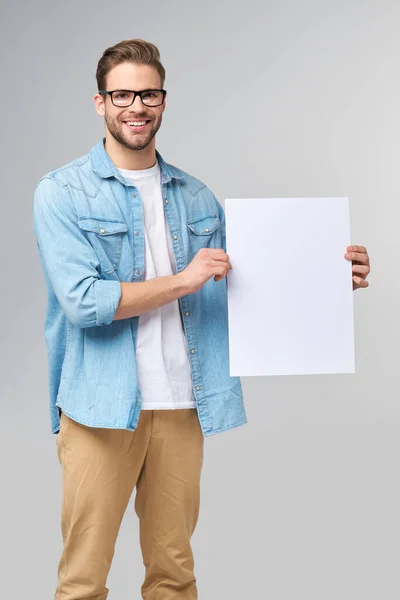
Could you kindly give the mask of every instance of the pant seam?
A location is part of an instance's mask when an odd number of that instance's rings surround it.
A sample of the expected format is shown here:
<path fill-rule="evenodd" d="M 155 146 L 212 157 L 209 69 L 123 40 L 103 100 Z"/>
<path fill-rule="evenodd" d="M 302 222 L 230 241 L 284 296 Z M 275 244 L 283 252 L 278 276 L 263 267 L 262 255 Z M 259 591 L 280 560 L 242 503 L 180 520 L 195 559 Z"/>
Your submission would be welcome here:
<path fill-rule="evenodd" d="M 68 535 L 70 530 L 70 523 L 67 517 L 67 512 L 65 508 L 66 489 L 66 473 L 65 458 L 66 448 L 63 435 L 65 432 L 60 430 L 59 434 L 64 465 L 62 465 L 63 480 L 62 503 L 62 511 L 66 516 L 67 527 Z M 66 544 L 64 543 L 64 547 L 65 559 L 66 567 L 64 575 L 59 582 L 59 591 L 56 600 L 60 600 L 61 592 L 61 586 L 67 575 L 69 566 L 68 561 L 68 554 L 66 548 Z"/>

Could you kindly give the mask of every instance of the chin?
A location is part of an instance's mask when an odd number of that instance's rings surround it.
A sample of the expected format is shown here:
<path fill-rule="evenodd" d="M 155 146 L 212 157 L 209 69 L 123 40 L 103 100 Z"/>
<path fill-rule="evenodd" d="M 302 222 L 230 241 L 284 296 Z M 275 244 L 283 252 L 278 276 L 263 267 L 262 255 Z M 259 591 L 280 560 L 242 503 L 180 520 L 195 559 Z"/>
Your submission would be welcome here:
<path fill-rule="evenodd" d="M 134 145 L 131 144 L 126 147 L 130 148 L 131 150 L 140 151 L 145 149 L 150 145 L 150 141 L 148 141 L 145 143 Z"/>
<path fill-rule="evenodd" d="M 140 143 L 136 143 L 136 144 L 132 143 L 132 140 L 128 140 L 122 137 L 123 141 L 122 145 L 128 149 L 131 150 L 135 151 L 139 151 L 145 149 L 150 143 L 149 139 L 144 142 Z"/>

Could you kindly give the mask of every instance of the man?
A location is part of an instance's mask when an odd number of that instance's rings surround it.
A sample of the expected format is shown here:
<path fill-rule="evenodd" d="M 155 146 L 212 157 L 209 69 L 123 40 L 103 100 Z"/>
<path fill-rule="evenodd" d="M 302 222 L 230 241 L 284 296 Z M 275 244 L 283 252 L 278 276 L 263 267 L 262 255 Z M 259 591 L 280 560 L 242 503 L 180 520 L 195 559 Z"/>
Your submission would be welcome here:
<path fill-rule="evenodd" d="M 198 519 L 204 437 L 247 423 L 239 377 L 229 377 L 226 273 L 232 268 L 225 250 L 225 214 L 211 191 L 200 181 L 164 161 L 156 150 L 155 139 L 166 106 L 165 73 L 157 47 L 142 40 L 126 40 L 106 50 L 97 65 L 98 92 L 94 98 L 97 113 L 105 119 L 106 136 L 86 155 L 42 177 L 35 190 L 34 227 L 48 293 L 45 333 L 49 356 L 51 430 L 56 434 L 63 479 L 62 530 L 64 547 L 59 566 L 56 600 L 105 600 L 108 593 L 106 583 L 120 524 L 132 492 L 136 485 L 135 509 L 140 521 L 140 541 L 145 569 L 142 597 L 147 600 L 193 600 L 198 597 L 190 539 Z M 353 261 L 353 288 L 368 287 L 369 259 L 365 247 L 350 247 L 345 257 Z"/>

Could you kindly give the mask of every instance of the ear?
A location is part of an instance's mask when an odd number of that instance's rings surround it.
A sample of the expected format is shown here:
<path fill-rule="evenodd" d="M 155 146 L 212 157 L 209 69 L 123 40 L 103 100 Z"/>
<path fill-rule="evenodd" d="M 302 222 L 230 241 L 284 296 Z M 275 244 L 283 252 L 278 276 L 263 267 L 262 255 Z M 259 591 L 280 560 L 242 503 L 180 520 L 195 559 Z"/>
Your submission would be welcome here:
<path fill-rule="evenodd" d="M 94 98 L 95 107 L 96 111 L 99 116 L 104 116 L 105 114 L 105 97 L 101 94 L 97 93 L 98 94 L 95 94 L 93 100 Z"/>

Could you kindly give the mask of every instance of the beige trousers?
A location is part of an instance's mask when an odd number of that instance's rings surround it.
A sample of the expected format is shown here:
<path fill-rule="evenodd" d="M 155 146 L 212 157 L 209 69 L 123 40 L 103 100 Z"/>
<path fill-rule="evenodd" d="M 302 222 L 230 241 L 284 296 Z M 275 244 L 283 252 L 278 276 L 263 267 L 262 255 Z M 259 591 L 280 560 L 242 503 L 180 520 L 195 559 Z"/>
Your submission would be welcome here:
<path fill-rule="evenodd" d="M 57 442 L 58 457 L 62 468 L 62 512 L 61 525 L 63 541 L 63 550 L 59 564 L 55 600 L 105 600 L 109 592 L 106 583 L 121 522 L 133 490 L 136 485 L 135 510 L 139 519 L 141 548 L 145 570 L 144 582 L 141 588 L 142 598 L 146 600 L 194 600 L 198 599 L 193 556 L 190 541 L 198 519 L 200 498 L 200 479 L 203 462 L 203 437 L 196 409 L 173 410 L 141 410 L 137 429 L 133 432 L 126 430 L 87 427 L 62 414 Z"/>

